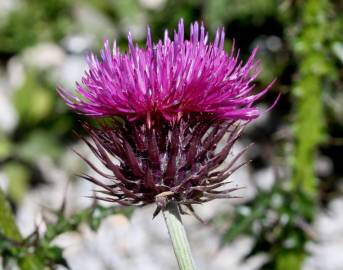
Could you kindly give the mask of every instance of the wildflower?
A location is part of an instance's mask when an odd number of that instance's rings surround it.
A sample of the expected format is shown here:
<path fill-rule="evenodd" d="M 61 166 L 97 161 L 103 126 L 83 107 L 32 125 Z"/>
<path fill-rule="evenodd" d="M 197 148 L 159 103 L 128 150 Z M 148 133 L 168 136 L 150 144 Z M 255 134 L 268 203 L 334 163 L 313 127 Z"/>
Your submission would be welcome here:
<path fill-rule="evenodd" d="M 157 202 L 157 212 L 171 200 L 192 210 L 192 204 L 198 204 L 218 198 L 230 198 L 232 192 L 238 188 L 222 188 L 228 183 L 227 178 L 243 164 L 234 165 L 244 151 L 239 154 L 228 164 L 222 166 L 246 123 L 258 117 L 261 113 L 254 105 L 270 88 L 272 83 L 261 91 L 255 94 L 254 81 L 259 73 L 259 66 L 255 59 L 256 48 L 244 65 L 233 48 L 228 55 L 224 49 L 225 34 L 223 29 L 218 30 L 213 42 L 208 42 L 208 34 L 203 26 L 196 22 L 191 25 L 189 40 L 185 39 L 183 22 L 181 19 L 172 39 L 166 30 L 163 40 L 153 44 L 149 28 L 147 32 L 146 48 L 141 48 L 134 44 L 129 33 L 128 38 L 128 52 L 121 54 L 114 41 L 113 48 L 106 40 L 101 51 L 101 61 L 93 53 L 88 56 L 89 69 L 82 78 L 82 83 L 77 83 L 75 95 L 62 89 L 58 90 L 69 107 L 81 114 L 97 118 L 110 118 L 111 121 L 100 122 L 97 127 L 85 123 L 84 127 L 90 136 L 92 141 L 84 139 L 88 146 L 109 171 L 105 172 L 98 169 L 84 157 L 81 157 L 100 175 L 108 179 L 108 183 L 85 174 L 84 178 L 103 188 L 96 197 L 100 199 L 125 205 L 143 205 Z"/>

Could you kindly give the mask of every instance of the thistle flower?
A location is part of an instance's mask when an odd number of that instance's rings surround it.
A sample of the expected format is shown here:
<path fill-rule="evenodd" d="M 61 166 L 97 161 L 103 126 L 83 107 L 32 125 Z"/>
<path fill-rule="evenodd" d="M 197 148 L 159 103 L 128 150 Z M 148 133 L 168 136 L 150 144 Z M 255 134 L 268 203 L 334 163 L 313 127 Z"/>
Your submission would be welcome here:
<path fill-rule="evenodd" d="M 198 204 L 218 198 L 230 198 L 232 192 L 238 188 L 224 188 L 230 175 L 243 164 L 234 165 L 243 152 L 238 154 L 228 165 L 222 166 L 247 122 L 258 117 L 261 113 L 254 105 L 270 88 L 272 83 L 257 94 L 253 83 L 260 71 L 258 63 L 254 59 L 257 51 L 255 48 L 246 63 L 239 60 L 239 55 L 233 48 L 228 55 L 224 49 L 225 29 L 219 29 L 213 42 L 208 42 L 208 34 L 203 26 L 196 22 L 191 25 L 189 40 L 185 39 L 183 22 L 181 19 L 171 40 L 166 30 L 163 40 L 153 44 L 149 28 L 147 32 L 146 48 L 141 48 L 134 44 L 129 33 L 128 38 L 128 52 L 121 53 L 114 42 L 112 49 L 106 40 L 99 59 L 91 53 L 87 59 L 89 67 L 82 79 L 82 83 L 76 84 L 76 95 L 59 88 L 59 92 L 69 107 L 81 114 L 97 118 L 112 118 L 111 123 L 103 122 L 97 127 L 84 123 L 84 127 L 92 139 L 84 141 L 109 171 L 105 172 L 100 170 L 84 157 L 80 156 L 100 175 L 108 179 L 108 183 L 87 175 L 82 176 L 102 188 L 96 198 L 125 205 L 143 205 L 157 202 L 157 213 L 171 200 L 192 209 L 192 204 Z"/>

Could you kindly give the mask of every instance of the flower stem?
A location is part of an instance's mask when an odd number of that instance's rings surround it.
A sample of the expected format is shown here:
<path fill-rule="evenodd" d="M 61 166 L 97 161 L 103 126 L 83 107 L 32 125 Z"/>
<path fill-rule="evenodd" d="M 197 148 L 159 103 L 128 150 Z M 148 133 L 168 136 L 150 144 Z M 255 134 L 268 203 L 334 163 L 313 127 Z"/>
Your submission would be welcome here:
<path fill-rule="evenodd" d="M 167 226 L 170 238 L 171 239 L 175 255 L 177 259 L 180 270 L 195 270 L 195 264 L 191 252 L 190 247 L 182 221 L 179 211 L 178 206 L 176 202 L 169 202 L 166 207 L 163 211 L 163 215 Z"/>

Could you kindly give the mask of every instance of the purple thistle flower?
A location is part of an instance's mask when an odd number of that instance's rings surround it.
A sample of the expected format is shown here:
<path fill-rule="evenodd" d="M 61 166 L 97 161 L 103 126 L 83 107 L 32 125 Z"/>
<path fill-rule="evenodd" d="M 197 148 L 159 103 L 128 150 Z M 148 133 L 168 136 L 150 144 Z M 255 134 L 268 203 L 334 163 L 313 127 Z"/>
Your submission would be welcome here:
<path fill-rule="evenodd" d="M 233 48 L 229 56 L 224 49 L 224 29 L 218 30 L 213 44 L 208 42 L 208 35 L 203 25 L 199 26 L 197 22 L 191 25 L 189 41 L 184 39 L 184 29 L 183 20 L 179 20 L 178 31 L 174 31 L 174 40 L 170 39 L 166 29 L 163 41 L 153 44 L 151 38 L 150 29 L 147 33 L 146 49 L 134 45 L 130 33 L 128 38 L 129 51 L 123 55 L 116 46 L 115 41 L 111 51 L 109 40 L 105 41 L 104 47 L 101 51 L 101 62 L 94 54 L 90 54 L 87 59 L 89 69 L 82 78 L 83 85 L 77 83 L 76 91 L 78 95 L 73 95 L 61 89 L 58 90 L 68 105 L 77 112 L 90 116 L 100 117 L 121 115 L 132 121 L 141 118 L 149 118 L 156 114 L 160 114 L 168 121 L 178 119 L 181 115 L 193 112 L 211 114 L 215 117 L 228 120 L 237 119 L 250 120 L 259 116 L 260 112 L 253 106 L 254 102 L 263 96 L 271 88 L 272 83 L 257 94 L 253 94 L 254 88 L 253 82 L 259 73 L 258 63 L 253 62 L 258 49 L 254 49 L 250 57 L 244 65 L 238 58 L 239 54 L 235 54 Z"/>
<path fill-rule="evenodd" d="M 258 117 L 261 113 L 253 104 L 271 88 L 273 82 L 263 90 L 255 94 L 254 82 L 259 72 L 258 63 L 254 62 L 256 48 L 244 65 L 239 59 L 233 48 L 228 56 L 224 49 L 225 34 L 223 29 L 217 31 L 214 43 L 208 42 L 208 34 L 203 26 L 196 22 L 190 26 L 190 39 L 185 41 L 183 20 L 179 21 L 178 30 L 174 32 L 174 40 L 170 39 L 166 30 L 163 41 L 153 44 L 149 28 L 147 32 L 146 48 L 135 47 L 129 33 L 129 51 L 123 55 L 114 43 L 112 51 L 106 40 L 99 61 L 92 53 L 88 58 L 89 69 L 82 78 L 82 84 L 77 83 L 75 96 L 59 87 L 58 91 L 68 105 L 78 113 L 94 117 L 111 117 L 112 122 L 99 122 L 99 127 L 83 124 L 92 140 L 84 140 L 96 156 L 107 168 L 108 172 L 101 171 L 85 158 L 81 156 L 99 175 L 108 179 L 108 183 L 87 175 L 83 177 L 101 187 L 99 199 L 126 205 L 143 205 L 156 202 L 158 207 L 156 213 L 166 205 L 168 201 L 175 201 L 180 205 L 185 205 L 192 211 L 192 204 L 198 204 L 217 198 L 230 198 L 232 193 L 237 187 L 226 189 L 222 188 L 228 183 L 227 178 L 244 163 L 235 166 L 236 161 L 245 151 L 241 152 L 226 166 L 220 167 L 228 156 L 235 141 L 239 138 L 245 123 Z"/>

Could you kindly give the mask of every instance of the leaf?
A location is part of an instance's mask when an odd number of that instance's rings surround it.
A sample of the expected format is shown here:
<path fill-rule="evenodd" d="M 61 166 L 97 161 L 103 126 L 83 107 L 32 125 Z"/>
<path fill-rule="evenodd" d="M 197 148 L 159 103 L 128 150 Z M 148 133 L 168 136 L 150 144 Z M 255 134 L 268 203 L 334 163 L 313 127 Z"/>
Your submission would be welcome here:
<path fill-rule="evenodd" d="M 9 190 L 8 192 L 11 198 L 17 203 L 19 203 L 25 194 L 26 191 L 28 187 L 29 177 L 30 177 L 30 173 L 27 167 L 17 162 L 10 162 L 5 165 L 4 165 L 3 169 L 8 179 L 9 183 Z"/>
<path fill-rule="evenodd" d="M 41 270 L 46 269 L 43 263 L 35 255 L 31 254 L 32 255 L 25 256 L 24 258 L 20 259 L 18 263 L 20 267 L 21 270 Z"/>
<path fill-rule="evenodd" d="M 11 209 L 10 206 L 7 201 L 4 192 L 0 189 L 0 232 L 4 235 L 9 238 L 17 241 L 21 240 L 21 236 L 19 231 L 16 225 L 14 217 Z"/>
<path fill-rule="evenodd" d="M 279 253 L 276 259 L 276 269 L 274 270 L 278 270 L 301 269 L 304 257 L 304 253 L 302 252 L 292 251 L 294 252 L 288 251 L 283 252 Z"/>
<path fill-rule="evenodd" d="M 1 136 L 0 134 L 0 160 L 5 159 L 11 154 L 12 149 L 12 145 L 10 140 L 4 136 Z"/>
<path fill-rule="evenodd" d="M 47 118 L 51 114 L 54 102 L 54 93 L 50 89 L 46 88 L 39 83 L 37 79 L 38 75 L 32 72 L 27 75 L 26 80 L 22 86 L 14 92 L 13 98 L 13 102 L 19 114 L 21 122 L 22 122 L 28 125 L 33 125 L 42 120 Z"/>
<path fill-rule="evenodd" d="M 228 231 L 224 234 L 223 238 L 223 242 L 230 242 L 238 236 L 250 230 L 251 226 L 255 220 L 261 219 L 264 213 L 266 208 L 266 204 L 262 204 L 258 206 L 253 208 L 244 208 L 246 209 L 250 209 L 251 211 L 252 212 L 246 215 L 241 213 L 237 215 Z M 236 210 L 239 212 L 239 209 Z M 241 209 L 244 207 L 240 207 Z"/>

